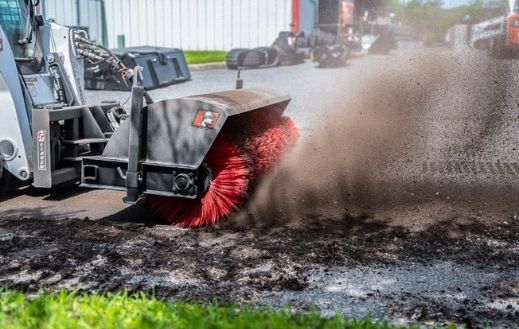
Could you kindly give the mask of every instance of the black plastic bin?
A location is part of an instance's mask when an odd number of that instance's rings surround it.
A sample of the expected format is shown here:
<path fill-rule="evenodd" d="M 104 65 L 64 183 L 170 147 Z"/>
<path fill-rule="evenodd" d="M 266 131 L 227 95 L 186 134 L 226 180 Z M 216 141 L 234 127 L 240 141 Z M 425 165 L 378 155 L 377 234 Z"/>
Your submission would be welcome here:
<path fill-rule="evenodd" d="M 131 47 L 112 50 L 123 62 L 127 67 L 132 68 L 138 65 L 144 68 L 141 74 L 140 80 L 143 86 L 149 90 L 189 80 L 191 76 L 183 51 L 179 49 L 145 46 L 143 47 Z M 92 90 L 115 90 L 126 91 L 130 89 L 131 84 L 123 81 L 120 74 L 113 70 L 111 66 L 105 63 L 93 64 L 85 61 L 85 88 Z"/>

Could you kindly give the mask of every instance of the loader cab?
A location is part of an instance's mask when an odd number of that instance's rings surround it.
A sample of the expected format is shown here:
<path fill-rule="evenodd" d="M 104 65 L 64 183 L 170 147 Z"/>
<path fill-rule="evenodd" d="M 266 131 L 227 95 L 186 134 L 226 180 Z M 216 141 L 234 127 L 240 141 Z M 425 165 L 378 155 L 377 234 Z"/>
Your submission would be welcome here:
<path fill-rule="evenodd" d="M 18 43 L 23 38 L 26 33 L 27 20 L 28 16 L 27 7 L 24 0 L 0 0 L 0 24 L 2 27 L 7 38 L 7 42 L 11 45 L 15 58 L 25 58 L 29 55 L 26 47 Z"/>
<path fill-rule="evenodd" d="M 35 73 L 40 70 L 40 66 L 42 61 L 42 52 L 36 36 L 36 30 L 37 26 L 35 12 L 38 0 L 0 0 L 0 24 L 7 38 L 4 42 L 8 42 L 11 47 L 14 56 L 23 74 Z"/>

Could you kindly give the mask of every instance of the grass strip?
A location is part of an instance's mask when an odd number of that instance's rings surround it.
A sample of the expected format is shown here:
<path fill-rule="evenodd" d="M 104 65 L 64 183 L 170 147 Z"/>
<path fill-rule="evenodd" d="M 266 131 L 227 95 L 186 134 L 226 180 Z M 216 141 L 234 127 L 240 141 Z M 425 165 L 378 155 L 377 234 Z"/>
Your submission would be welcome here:
<path fill-rule="evenodd" d="M 184 51 L 185 56 L 188 64 L 199 64 L 219 62 L 224 62 L 226 58 L 226 51 Z"/>
<path fill-rule="evenodd" d="M 79 328 L 84 329 L 97 328 L 110 329 L 137 328 L 141 329 L 154 328 L 193 328 L 200 329 L 209 328 L 213 329 L 220 328 L 230 329 L 235 328 L 267 328 L 272 329 L 283 328 L 328 328 L 332 329 L 347 328 L 379 329 L 384 328 L 408 328 L 391 324 L 387 322 L 368 318 L 358 319 L 347 319 L 341 316 L 323 318 L 317 312 L 305 313 L 296 313 L 285 310 L 276 310 L 265 308 L 226 306 L 215 304 L 204 305 L 196 303 L 179 301 L 171 302 L 158 299 L 143 293 L 130 295 L 123 292 L 119 293 L 93 294 L 69 292 L 50 293 L 42 292 L 32 295 L 28 295 L 11 290 L 1 290 L 0 295 L 0 329 L 29 329 L 33 328 L 46 329 Z"/>

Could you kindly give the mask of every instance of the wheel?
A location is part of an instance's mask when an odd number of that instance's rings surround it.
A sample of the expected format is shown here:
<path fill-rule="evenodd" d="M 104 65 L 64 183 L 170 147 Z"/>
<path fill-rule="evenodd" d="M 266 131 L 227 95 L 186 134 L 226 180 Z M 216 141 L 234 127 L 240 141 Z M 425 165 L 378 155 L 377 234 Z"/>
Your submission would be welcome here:
<path fill-rule="evenodd" d="M 7 195 L 14 190 L 16 186 L 15 185 L 16 181 L 15 177 L 6 170 L 5 171 L 4 164 L 4 160 L 0 158 L 0 198 L 5 196 Z"/>
<path fill-rule="evenodd" d="M 331 46 L 323 46 L 315 48 L 314 53 L 314 61 L 317 61 L 319 65 L 317 66 L 320 68 L 326 68 L 337 67 L 345 65 L 347 58 L 348 53 L 347 48 L 341 45 L 335 45 Z"/>
<path fill-rule="evenodd" d="M 240 61 L 243 56 L 251 50 L 249 49 L 240 48 L 236 48 L 231 50 L 227 53 L 226 60 L 227 65 L 228 69 L 235 70 L 239 69 L 240 65 Z"/>
<path fill-rule="evenodd" d="M 0 158 L 0 197 L 4 196 L 5 192 L 4 190 L 8 189 L 7 188 L 8 183 L 6 182 L 7 178 L 6 177 L 8 176 L 3 174 L 4 170 L 4 162 L 2 158 Z"/>
<path fill-rule="evenodd" d="M 246 67 L 253 68 L 261 66 L 266 64 L 267 62 L 267 54 L 261 51 L 256 51 L 252 50 L 245 54 L 242 59 L 241 57 L 239 63 L 240 67 Z"/>
<path fill-rule="evenodd" d="M 265 65 L 275 65 L 279 58 L 278 52 L 274 49 L 270 47 L 259 47 L 257 48 L 252 49 L 252 51 L 257 52 L 264 53 L 266 58 L 266 62 Z"/>
<path fill-rule="evenodd" d="M 248 68 L 255 68 L 266 64 L 268 54 L 262 51 L 257 51 L 249 49 L 244 49 L 239 48 L 233 49 L 227 54 L 226 62 L 229 69 L 237 70 L 238 69 L 247 67 Z"/>

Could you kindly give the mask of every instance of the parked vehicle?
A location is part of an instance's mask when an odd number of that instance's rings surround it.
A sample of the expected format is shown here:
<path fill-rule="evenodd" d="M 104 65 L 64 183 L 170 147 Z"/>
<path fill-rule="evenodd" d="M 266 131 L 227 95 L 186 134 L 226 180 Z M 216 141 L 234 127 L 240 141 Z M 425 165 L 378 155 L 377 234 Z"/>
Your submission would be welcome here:
<path fill-rule="evenodd" d="M 519 57 L 519 0 L 509 0 L 506 6 L 495 4 L 487 6 L 483 20 L 473 26 L 470 44 L 477 49 L 487 49 L 492 57 L 503 59 L 504 58 L 515 58 Z"/>
<path fill-rule="evenodd" d="M 293 19 L 296 23 L 292 25 L 293 31 L 301 35 L 297 41 L 299 49 L 308 48 L 313 60 L 319 63 L 319 67 L 339 66 L 345 63 L 350 54 L 365 54 L 369 53 L 386 54 L 392 49 L 396 48 L 395 34 L 392 17 L 375 17 L 363 1 L 357 0 L 321 0 L 317 1 L 303 0 L 293 0 Z M 308 24 L 309 20 L 313 24 Z"/>

